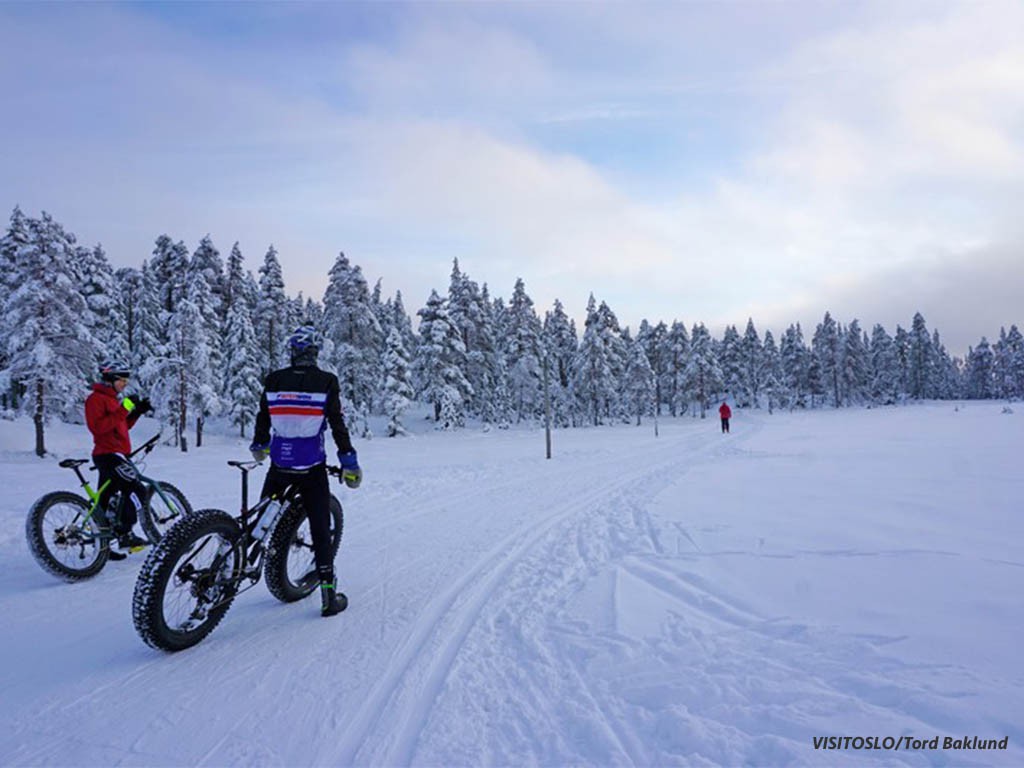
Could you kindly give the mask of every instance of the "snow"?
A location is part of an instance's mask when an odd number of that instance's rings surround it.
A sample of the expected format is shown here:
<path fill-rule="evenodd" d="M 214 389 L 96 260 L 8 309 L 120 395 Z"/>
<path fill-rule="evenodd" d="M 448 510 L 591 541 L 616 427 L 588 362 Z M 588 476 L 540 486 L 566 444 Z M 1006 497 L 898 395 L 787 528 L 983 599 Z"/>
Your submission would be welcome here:
<path fill-rule="evenodd" d="M 720 435 L 717 419 L 661 419 L 657 438 L 652 424 L 555 431 L 552 461 L 545 460 L 543 430 L 523 429 L 438 433 L 409 416 L 414 436 L 356 441 L 366 481 L 354 492 L 335 486 L 347 518 L 337 568 L 351 607 L 338 618 L 320 619 L 315 597 L 288 606 L 275 601 L 262 585 L 240 596 L 221 624 L 201 645 L 176 655 L 143 646 L 131 625 L 131 597 L 143 554 L 112 564 L 88 583 L 61 584 L 36 566 L 24 541 L 24 517 L 31 502 L 47 490 L 76 487 L 56 459 L 87 454 L 85 427 L 53 424 L 46 437 L 54 458 L 34 458 L 31 421 L 0 422 L 0 477 L 6 490 L 0 514 L 0 648 L 0 765 L 374 765 L 1024 765 L 1024 669 L 1018 637 L 1024 622 L 1022 533 L 1024 419 L 991 402 L 789 413 L 735 411 L 731 435 Z M 246 440 L 207 430 L 205 446 L 185 454 L 164 445 L 150 456 L 147 472 L 178 484 L 197 508 L 238 505 L 238 476 L 224 462 L 246 457 Z M 1006 751 L 814 751 L 818 736 L 901 737 L 1010 738 Z M 133 435 L 137 443 L 155 431 L 155 422 L 145 418 Z"/>

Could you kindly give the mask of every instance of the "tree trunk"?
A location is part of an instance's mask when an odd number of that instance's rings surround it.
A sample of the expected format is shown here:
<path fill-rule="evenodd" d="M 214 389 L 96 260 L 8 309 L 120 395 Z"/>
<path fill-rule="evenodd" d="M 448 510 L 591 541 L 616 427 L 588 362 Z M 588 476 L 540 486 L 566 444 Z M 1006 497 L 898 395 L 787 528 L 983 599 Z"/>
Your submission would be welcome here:
<path fill-rule="evenodd" d="M 203 428 L 204 420 L 202 416 L 197 416 L 196 421 L 196 447 L 197 449 L 202 446 L 202 440 Z"/>
<path fill-rule="evenodd" d="M 187 452 L 187 389 L 184 368 L 182 365 L 179 372 L 179 403 L 178 426 L 178 431 L 180 435 L 180 447 L 182 452 Z"/>
<path fill-rule="evenodd" d="M 35 426 L 35 452 L 37 456 L 42 457 L 46 455 L 44 436 L 44 383 L 42 379 L 37 379 L 36 384 L 36 404 L 33 419 Z"/>

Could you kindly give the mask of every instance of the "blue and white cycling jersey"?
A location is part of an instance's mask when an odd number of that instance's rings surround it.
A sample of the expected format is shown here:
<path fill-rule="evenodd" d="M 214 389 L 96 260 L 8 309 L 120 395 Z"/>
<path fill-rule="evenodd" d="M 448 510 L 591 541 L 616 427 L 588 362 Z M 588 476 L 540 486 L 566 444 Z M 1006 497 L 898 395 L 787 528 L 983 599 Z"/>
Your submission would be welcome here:
<path fill-rule="evenodd" d="M 266 394 L 273 438 L 271 442 L 271 459 L 274 464 L 289 469 L 306 469 L 324 462 L 326 457 L 324 439 L 326 428 L 325 406 L 328 394 L 319 392 L 268 392 Z"/>

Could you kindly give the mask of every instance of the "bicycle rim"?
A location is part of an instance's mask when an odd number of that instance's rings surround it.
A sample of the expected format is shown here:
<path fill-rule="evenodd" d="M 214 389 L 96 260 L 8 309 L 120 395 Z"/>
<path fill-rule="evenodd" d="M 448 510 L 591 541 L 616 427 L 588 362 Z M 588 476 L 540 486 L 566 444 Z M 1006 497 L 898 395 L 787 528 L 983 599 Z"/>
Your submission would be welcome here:
<path fill-rule="evenodd" d="M 172 573 L 164 592 L 161 609 L 165 625 L 170 632 L 189 633 L 202 626 L 210 618 L 210 613 L 235 596 L 235 584 L 231 578 L 240 568 L 238 552 L 234 549 L 232 539 L 220 532 L 212 532 L 198 538 L 182 551 L 173 566 Z"/>

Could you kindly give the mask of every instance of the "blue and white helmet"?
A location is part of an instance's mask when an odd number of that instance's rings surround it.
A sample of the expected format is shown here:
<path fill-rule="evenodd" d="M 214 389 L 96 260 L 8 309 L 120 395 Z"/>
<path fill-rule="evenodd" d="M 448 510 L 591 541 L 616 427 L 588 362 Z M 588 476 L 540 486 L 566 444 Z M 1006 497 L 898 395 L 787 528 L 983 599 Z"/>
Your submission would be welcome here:
<path fill-rule="evenodd" d="M 321 333 L 311 324 L 307 324 L 299 327 L 292 333 L 288 340 L 288 345 L 293 357 L 299 355 L 311 353 L 317 354 L 322 346 L 323 338 Z"/>
<path fill-rule="evenodd" d="M 126 379 L 130 377 L 131 373 L 131 369 L 127 362 L 117 359 L 102 362 L 99 368 L 99 374 L 102 381 L 110 383 L 118 379 Z"/>

